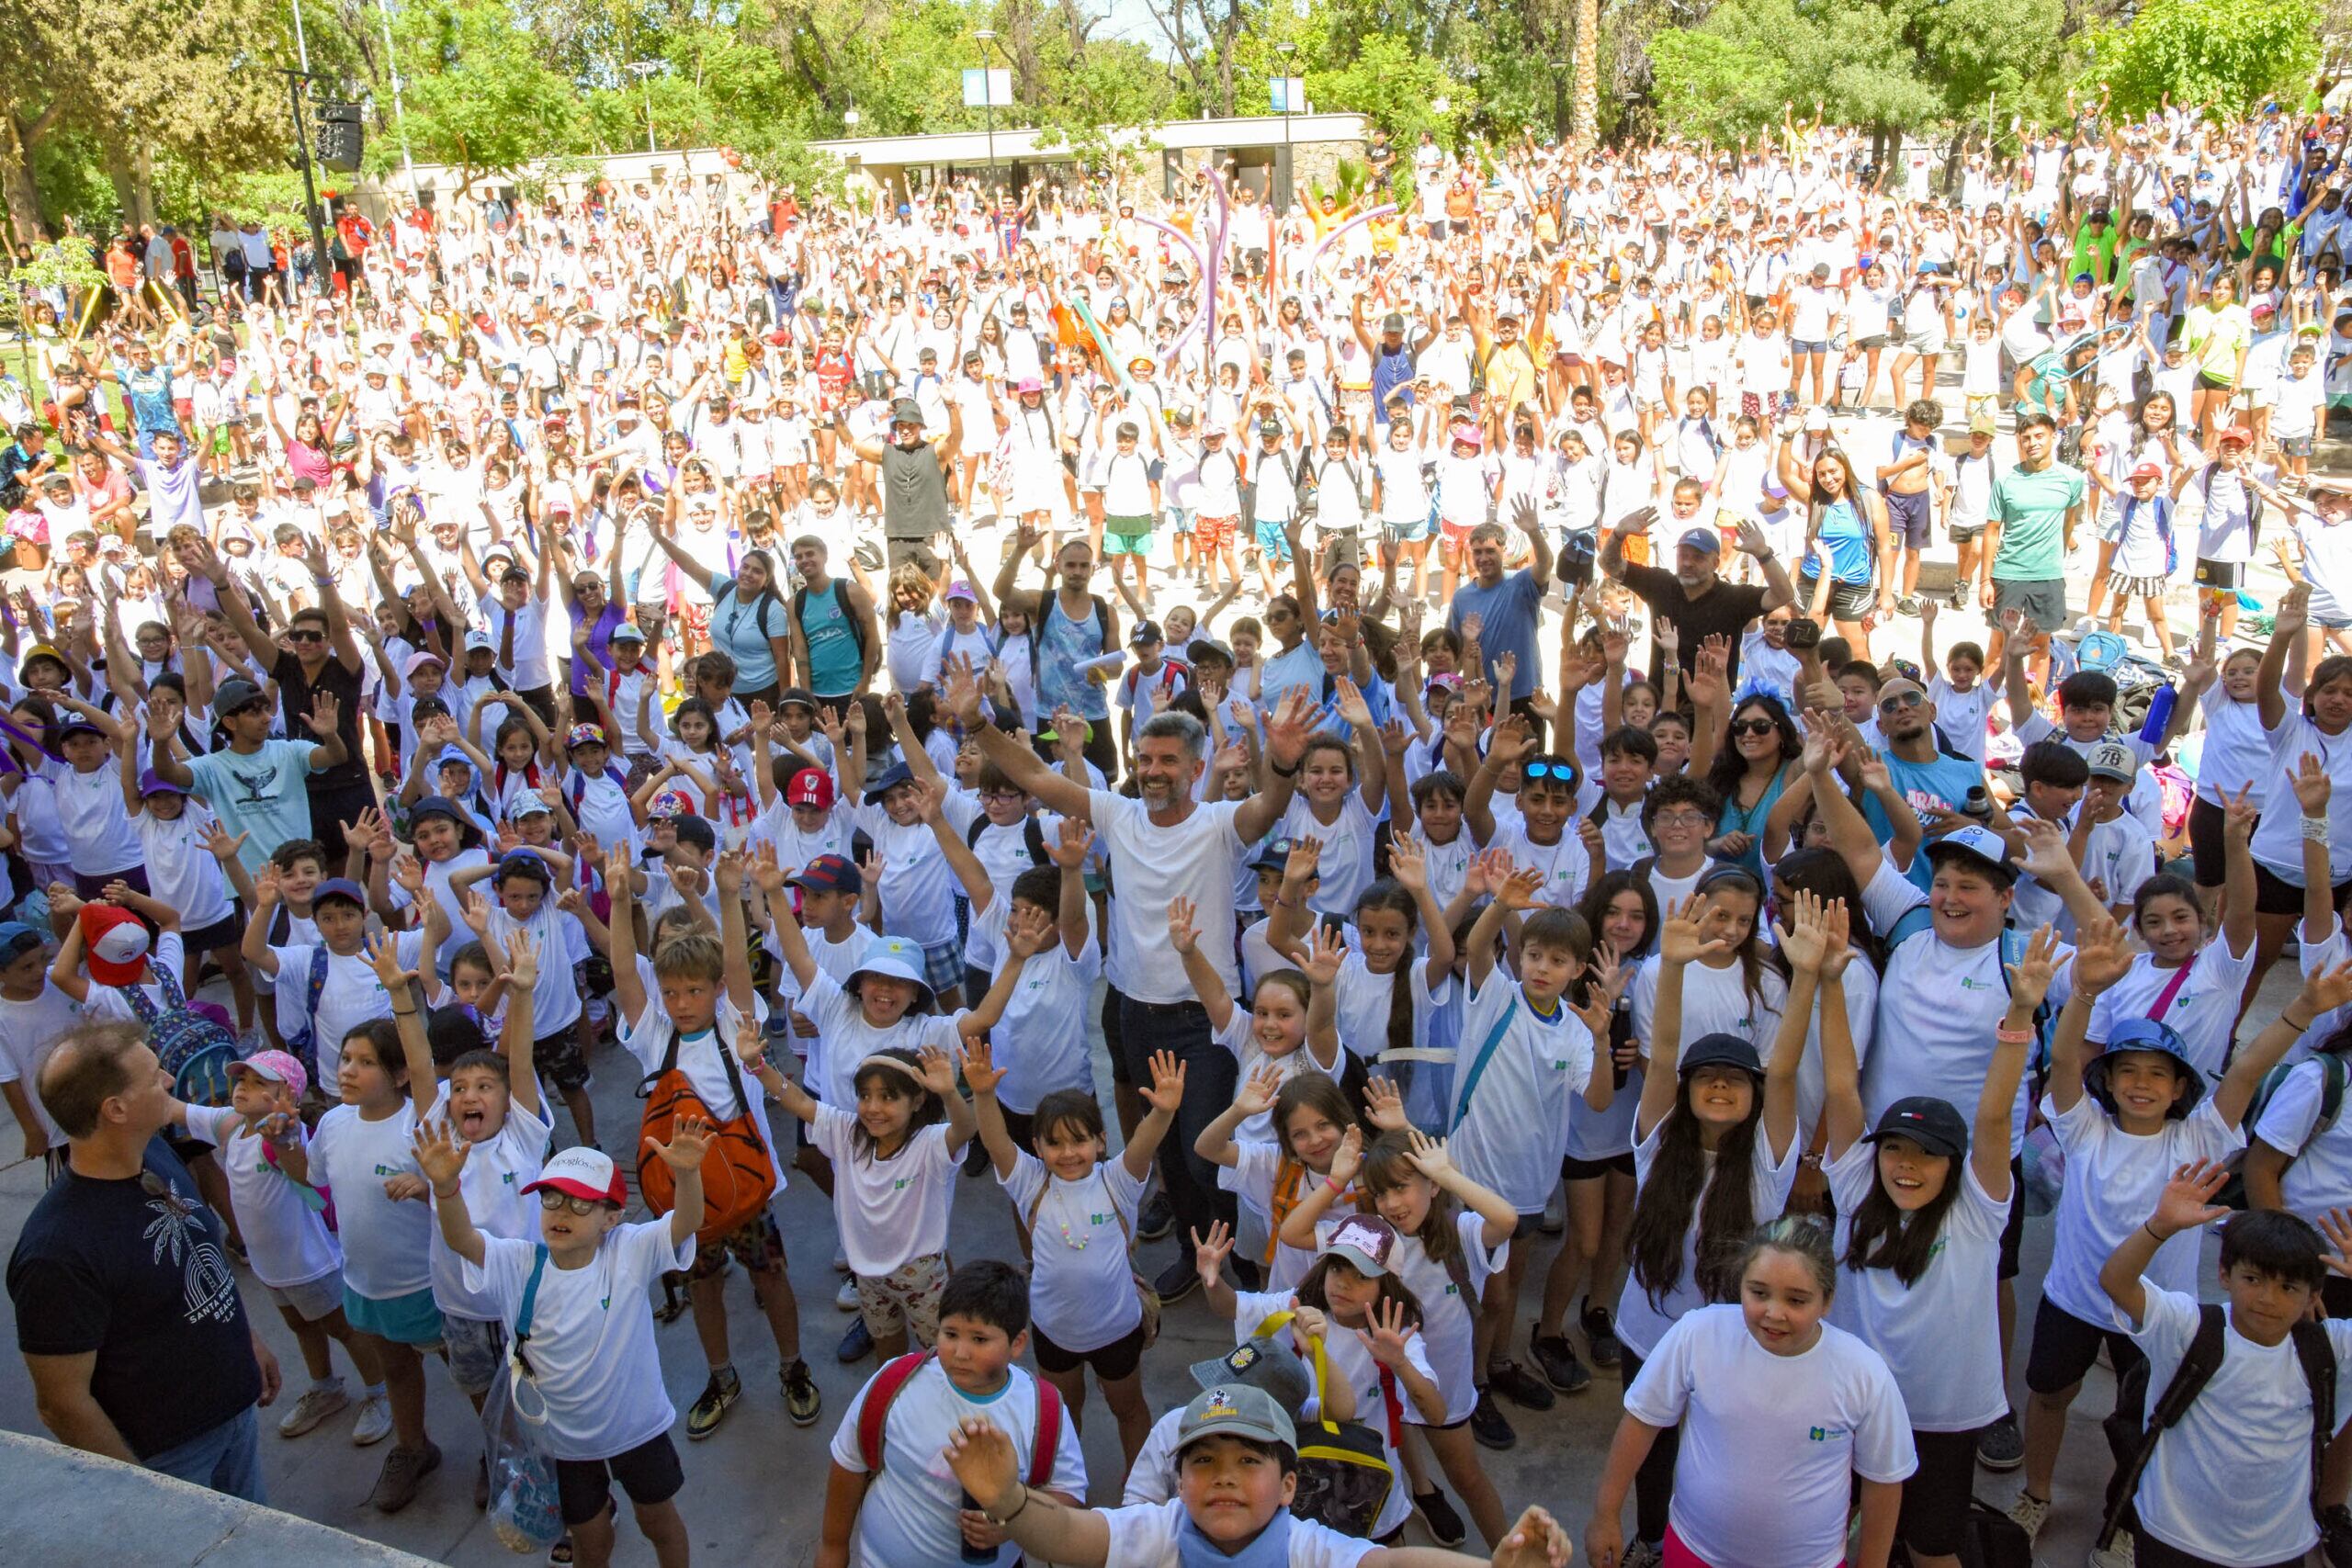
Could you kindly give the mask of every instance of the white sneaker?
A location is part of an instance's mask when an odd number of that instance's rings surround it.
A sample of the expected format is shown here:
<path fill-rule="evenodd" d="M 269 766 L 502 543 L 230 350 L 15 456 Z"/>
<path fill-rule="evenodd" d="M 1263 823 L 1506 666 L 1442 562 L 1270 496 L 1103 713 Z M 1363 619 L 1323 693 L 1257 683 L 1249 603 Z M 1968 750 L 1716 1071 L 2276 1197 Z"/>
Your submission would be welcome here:
<path fill-rule="evenodd" d="M 350 1402 L 339 1378 L 328 1384 L 306 1390 L 283 1415 L 277 1426 L 279 1436 L 288 1438 L 302 1436 L 318 1426 L 327 1417 L 346 1407 Z"/>
<path fill-rule="evenodd" d="M 387 1394 L 369 1394 L 365 1398 L 352 1432 L 352 1441 L 355 1446 L 365 1447 L 379 1442 L 392 1432 L 392 1419 Z"/>
<path fill-rule="evenodd" d="M 2133 1536 L 2131 1531 L 2119 1529 L 2109 1546 L 2094 1549 L 2088 1555 L 2089 1568 L 2134 1568 L 2136 1549 Z"/>
<path fill-rule="evenodd" d="M 2007 1517 L 2026 1530 L 2030 1541 L 2036 1536 L 2051 1511 L 2052 1504 L 2048 1499 L 2038 1499 L 2021 1492 L 2017 1499 L 2007 1511 Z"/>
<path fill-rule="evenodd" d="M 842 1312 L 858 1312 L 861 1306 L 856 1281 L 854 1277 L 843 1280 L 837 1292 L 835 1302 L 836 1308 Z"/>

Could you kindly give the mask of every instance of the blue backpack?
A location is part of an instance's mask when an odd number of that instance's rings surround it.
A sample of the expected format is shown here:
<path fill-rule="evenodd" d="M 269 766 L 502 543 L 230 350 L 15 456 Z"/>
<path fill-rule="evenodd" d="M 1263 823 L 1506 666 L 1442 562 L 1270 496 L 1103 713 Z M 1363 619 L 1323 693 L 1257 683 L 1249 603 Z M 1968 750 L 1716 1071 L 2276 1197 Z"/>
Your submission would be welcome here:
<path fill-rule="evenodd" d="M 164 995 L 166 1006 L 159 1010 L 141 984 L 119 988 L 122 996 L 148 1030 L 148 1042 L 163 1069 L 173 1076 L 175 1097 L 186 1102 L 211 1107 L 227 1106 L 234 1084 L 231 1068 L 242 1056 L 235 1035 L 226 1025 L 190 1006 L 169 965 L 150 961 L 150 973 Z"/>
<path fill-rule="evenodd" d="M 297 1055 L 313 1082 L 317 1082 L 316 1043 L 317 1012 L 328 975 L 330 953 L 322 941 L 311 948 L 306 985 L 306 998 L 302 1023 L 300 1029 L 287 1039 L 287 1047 Z"/>

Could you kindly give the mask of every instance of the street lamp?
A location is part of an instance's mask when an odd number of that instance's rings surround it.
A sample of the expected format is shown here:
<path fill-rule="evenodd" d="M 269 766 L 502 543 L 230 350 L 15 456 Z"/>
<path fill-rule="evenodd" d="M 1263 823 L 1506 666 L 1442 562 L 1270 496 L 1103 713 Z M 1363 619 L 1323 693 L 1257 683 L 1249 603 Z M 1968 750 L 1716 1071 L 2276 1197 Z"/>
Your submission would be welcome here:
<path fill-rule="evenodd" d="M 1286 40 L 1276 43 L 1275 48 L 1283 62 L 1281 97 L 1284 138 L 1282 168 L 1283 177 L 1276 192 L 1278 213 L 1286 215 L 1290 208 L 1293 163 L 1291 116 L 1295 107 L 1295 90 L 1299 80 L 1290 74 L 1290 62 L 1296 47 L 1295 42 Z"/>
<path fill-rule="evenodd" d="M 988 156 L 991 186 L 997 183 L 997 163 L 993 144 L 993 89 L 989 68 L 989 48 L 997 34 L 990 28 L 977 29 L 974 36 L 981 46 L 981 82 L 987 132 Z"/>
<path fill-rule="evenodd" d="M 398 67 L 392 34 L 390 0 L 379 0 L 387 61 L 394 101 L 396 123 L 401 146 L 403 166 L 408 181 L 412 204 L 417 203 L 419 192 L 405 127 L 402 77 Z"/>
<path fill-rule="evenodd" d="M 842 122 L 846 130 L 854 136 L 862 119 L 860 112 L 853 106 L 844 110 L 842 117 Z"/>
<path fill-rule="evenodd" d="M 643 91 L 648 136 L 648 153 L 659 152 L 655 139 L 650 88 L 650 76 L 665 68 L 666 62 L 656 60 L 640 60 L 628 62 L 626 68 L 639 77 Z"/>

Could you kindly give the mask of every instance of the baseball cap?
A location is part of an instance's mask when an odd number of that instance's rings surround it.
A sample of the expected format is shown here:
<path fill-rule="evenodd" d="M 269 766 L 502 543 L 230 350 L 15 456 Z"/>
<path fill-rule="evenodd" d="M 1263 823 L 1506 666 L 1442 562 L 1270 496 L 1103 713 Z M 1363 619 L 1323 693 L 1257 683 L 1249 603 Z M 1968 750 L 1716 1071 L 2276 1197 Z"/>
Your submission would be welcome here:
<path fill-rule="evenodd" d="M 2143 462 L 2132 469 L 2129 478 L 2133 480 L 2144 479 L 2161 479 L 2164 472 L 2162 467 L 2152 462 Z"/>
<path fill-rule="evenodd" d="M 137 983 L 146 973 L 151 940 L 145 926 L 129 909 L 94 902 L 82 905 L 77 916 L 85 945 L 85 962 L 93 978 L 104 985 L 119 987 Z"/>
<path fill-rule="evenodd" d="M 1192 1444 L 1216 1436 L 1230 1436 L 1296 1450 L 1296 1427 L 1273 1396 L 1263 1389 L 1244 1383 L 1225 1383 L 1203 1392 L 1187 1404 L 1181 1416 L 1176 1435 L 1177 1452 Z"/>
<path fill-rule="evenodd" d="M 855 895 L 863 893 L 863 875 L 858 867 L 847 857 L 838 854 L 825 854 L 817 857 L 787 881 L 809 890 L 834 891 Z"/>
<path fill-rule="evenodd" d="M 961 600 L 978 604 L 978 596 L 970 582 L 961 579 L 950 581 L 943 595 L 944 600 Z"/>
<path fill-rule="evenodd" d="M 1753 1043 L 1738 1035 L 1719 1032 L 1702 1035 L 1685 1047 L 1677 1064 L 1678 1076 L 1685 1077 L 1704 1066 L 1735 1066 L 1760 1077 L 1763 1071 L 1762 1062 Z"/>
<path fill-rule="evenodd" d="M 549 804 L 536 792 L 526 790 L 518 794 L 509 802 L 506 810 L 510 818 L 517 820 L 526 817 L 552 812 Z"/>
<path fill-rule="evenodd" d="M 2252 433 L 2248 426 L 2234 424 L 2221 431 L 2216 443 L 2222 446 L 2233 443 L 2242 446 L 2251 446 L 2253 438 Z"/>
<path fill-rule="evenodd" d="M 1804 419 L 1804 427 L 1809 431 L 1826 431 L 1830 425 L 1830 418 L 1826 409 L 1816 406 L 1807 412 Z"/>
<path fill-rule="evenodd" d="M 141 796 L 162 793 L 171 794 L 185 796 L 189 793 L 186 788 L 164 779 L 153 768 L 142 771 L 138 786 Z"/>
<path fill-rule="evenodd" d="M 607 745 L 606 739 L 601 726 L 592 723 L 580 723 L 573 726 L 567 736 L 566 748 L 576 748 L 585 745 Z"/>
<path fill-rule="evenodd" d="M 520 1189 L 526 1195 L 548 1188 L 570 1196 L 620 1205 L 627 1203 L 626 1189 L 616 1165 L 607 1154 L 584 1146 L 574 1146 L 561 1151 L 545 1162 L 539 1178 Z"/>
<path fill-rule="evenodd" d="M 830 809 L 835 802 L 835 790 L 831 777 L 820 769 L 810 767 L 801 769 L 793 774 L 786 788 L 786 800 L 789 807 L 811 807 L 820 809 Z"/>
<path fill-rule="evenodd" d="M 1864 1137 L 1867 1143 L 1900 1136 L 1911 1140 L 1928 1154 L 1958 1157 L 1967 1153 L 1970 1134 L 1968 1122 L 1950 1102 L 1933 1096 L 1910 1096 L 1891 1103 L 1882 1114 L 1874 1130 Z"/>
<path fill-rule="evenodd" d="M 367 897 L 364 890 L 357 882 L 348 878 L 337 877 L 324 880 L 314 889 L 311 901 L 314 910 L 321 902 L 330 898 L 344 898 L 364 910 L 367 907 Z"/>
<path fill-rule="evenodd" d="M 215 692 L 214 709 L 216 715 L 225 716 L 266 699 L 263 690 L 254 682 L 241 678 L 232 678 L 220 683 Z M 42 650 L 36 649 L 36 656 Z"/>
<path fill-rule="evenodd" d="M 2090 775 L 2131 783 L 2136 776 L 2137 760 L 2129 748 L 2118 742 L 2109 741 L 2094 746 L 2086 758 Z"/>
<path fill-rule="evenodd" d="M 894 787 L 912 782 L 913 776 L 910 768 L 903 761 L 892 764 L 881 773 L 865 792 L 865 802 L 868 805 L 879 804 L 883 797 Z"/>
<path fill-rule="evenodd" d="M 1319 1250 L 1320 1254 L 1338 1256 L 1367 1278 L 1376 1278 L 1389 1272 L 1398 1234 L 1387 1221 L 1377 1216 L 1356 1214 L 1344 1219 Z"/>
<path fill-rule="evenodd" d="M 1385 333 L 1403 333 L 1406 328 L 1405 317 L 1400 312 L 1390 312 L 1382 319 L 1381 331 Z"/>
<path fill-rule="evenodd" d="M 12 963 L 31 949 L 45 949 L 46 942 L 42 933 L 34 927 L 22 921 L 11 920 L 0 923 L 0 964 Z"/>
<path fill-rule="evenodd" d="M 648 819 L 662 818 L 675 820 L 696 816 L 694 801 L 684 792 L 676 789 L 664 789 L 654 795 L 648 804 L 647 812 Z"/>
<path fill-rule="evenodd" d="M 1136 622 L 1130 638 L 1130 646 L 1138 647 L 1149 644 L 1159 644 L 1164 640 L 1163 634 L 1158 623 L 1147 619 Z"/>
<path fill-rule="evenodd" d="M 1014 389 L 1018 395 L 1042 391 L 1042 384 L 1038 378 L 1033 377 L 1023 377 L 1015 382 Z"/>
<path fill-rule="evenodd" d="M 1314 1390 L 1309 1372 L 1296 1353 L 1282 1337 L 1258 1336 L 1238 1343 L 1224 1355 L 1193 1363 L 1190 1371 L 1202 1391 L 1238 1385 L 1267 1393 L 1287 1414 L 1301 1410 Z"/>
<path fill-rule="evenodd" d="M 248 1072 L 264 1080 L 286 1085 L 299 1100 L 305 1092 L 310 1079 L 307 1071 L 297 1058 L 287 1051 L 263 1050 L 232 1065 L 230 1072 Z"/>
<path fill-rule="evenodd" d="M 1944 836 L 1929 840 L 1923 848 L 1932 863 L 1943 856 L 1964 855 L 1994 872 L 2004 886 L 2014 884 L 2016 870 L 2008 862 L 2007 844 L 1987 829 L 1973 825 L 1959 829 Z"/>
<path fill-rule="evenodd" d="M 1708 528 L 1692 528 L 1684 532 L 1678 540 L 1679 547 L 1693 548 L 1709 555 L 1718 555 L 1721 548 L 1721 536 L 1715 530 Z"/>
<path fill-rule="evenodd" d="M 625 642 L 644 643 L 646 639 L 643 630 L 633 622 L 624 621 L 610 633 L 608 641 L 614 643 Z"/>

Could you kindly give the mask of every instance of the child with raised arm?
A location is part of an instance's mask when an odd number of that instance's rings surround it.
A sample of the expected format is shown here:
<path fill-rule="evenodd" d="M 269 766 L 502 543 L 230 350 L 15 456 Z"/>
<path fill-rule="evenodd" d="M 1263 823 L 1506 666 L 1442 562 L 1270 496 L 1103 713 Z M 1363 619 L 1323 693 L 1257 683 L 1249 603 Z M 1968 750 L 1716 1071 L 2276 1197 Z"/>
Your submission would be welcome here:
<path fill-rule="evenodd" d="M 1159 1146 L 1181 1103 L 1185 1069 L 1170 1053 L 1157 1053 L 1150 1061 L 1153 1084 L 1143 1093 L 1149 1111 L 1115 1160 L 1109 1157 L 1103 1116 L 1091 1089 L 1060 1089 L 1044 1095 L 1029 1122 L 1033 1153 L 1018 1146 L 997 1097 L 1006 1071 L 994 1066 L 990 1043 L 976 1038 L 966 1054 L 964 1076 L 971 1089 L 980 1140 L 1021 1224 L 1031 1258 L 1032 1339 L 1041 1374 L 1057 1390 L 1075 1424 L 1085 1407 L 1085 1373 L 1091 1366 L 1118 1427 L 1125 1460 L 1132 1468 L 1152 1424 L 1139 1370 L 1148 1335 L 1129 1258 L 1136 1221 Z"/>
<path fill-rule="evenodd" d="M 538 1198 L 537 1240 L 483 1235 L 473 1221 L 462 1182 L 472 1147 L 444 1122 L 417 1127 L 413 1160 L 430 1183 L 441 1241 L 462 1264 L 461 1283 L 497 1308 L 501 1324 L 513 1339 L 517 1399 L 540 1407 L 537 1439 L 554 1461 L 561 1511 L 578 1565 L 601 1568 L 611 1561 L 616 1534 L 610 1508 L 612 1483 L 618 1482 L 662 1568 L 684 1568 L 690 1540 L 673 1500 L 684 1480 L 669 1431 L 676 1414 L 663 1385 L 648 1289 L 659 1274 L 690 1266 L 705 1209 L 701 1170 L 711 1132 L 710 1123 L 688 1115 L 675 1124 L 670 1143 L 647 1142 L 675 1179 L 674 1204 L 668 1217 L 624 1226 L 628 1193 L 613 1159 L 594 1148 L 575 1147 L 555 1156 L 520 1194 Z"/>

